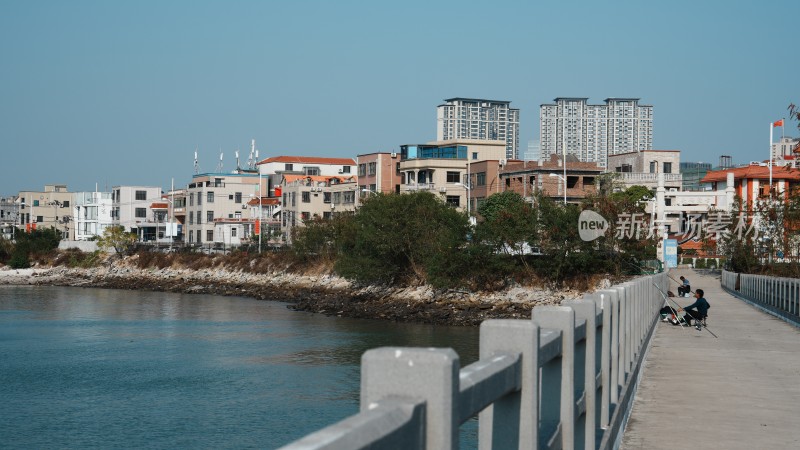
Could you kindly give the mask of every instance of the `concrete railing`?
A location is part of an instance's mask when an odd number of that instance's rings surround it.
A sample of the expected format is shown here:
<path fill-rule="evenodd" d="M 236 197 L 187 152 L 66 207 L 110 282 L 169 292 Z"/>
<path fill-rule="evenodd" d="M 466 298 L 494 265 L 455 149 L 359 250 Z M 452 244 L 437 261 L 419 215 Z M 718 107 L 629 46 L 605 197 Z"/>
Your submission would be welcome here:
<path fill-rule="evenodd" d="M 722 270 L 721 285 L 727 291 L 756 305 L 769 313 L 784 319 L 800 327 L 800 279 L 794 278 L 786 278 L 749 274 L 741 274 Z"/>
<path fill-rule="evenodd" d="M 540 448 L 588 449 L 617 447 L 638 382 L 638 374 L 663 301 L 658 287 L 667 287 L 666 273 L 644 277 L 555 306 L 534 307 L 531 320 L 487 320 L 480 325 L 480 360 L 461 369 L 458 356 L 452 349 L 394 348 L 385 347 L 369 350 L 362 356 L 360 413 L 287 445 L 282 449 L 354 449 L 365 448 L 458 449 L 459 426 L 478 413 L 480 449 Z"/>

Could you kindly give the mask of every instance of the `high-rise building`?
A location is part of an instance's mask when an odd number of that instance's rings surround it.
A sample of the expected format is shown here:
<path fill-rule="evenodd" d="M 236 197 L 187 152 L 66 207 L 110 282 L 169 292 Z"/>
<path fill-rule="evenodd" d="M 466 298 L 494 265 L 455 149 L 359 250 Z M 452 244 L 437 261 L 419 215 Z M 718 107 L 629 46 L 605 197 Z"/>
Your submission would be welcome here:
<path fill-rule="evenodd" d="M 463 98 L 444 99 L 447 103 L 437 106 L 437 141 L 460 139 L 499 140 L 506 142 L 506 159 L 519 159 L 519 109 L 510 108 L 510 101 Z"/>
<path fill-rule="evenodd" d="M 554 104 L 544 104 L 540 106 L 540 128 L 541 156 L 545 158 L 552 154 L 573 154 L 582 162 L 596 162 L 606 168 L 608 155 L 651 150 L 653 139 L 652 133 L 653 107 L 648 105 L 640 105 L 638 98 L 607 98 L 603 105 L 592 105 L 587 103 L 588 98 L 560 98 L 554 99 Z"/>

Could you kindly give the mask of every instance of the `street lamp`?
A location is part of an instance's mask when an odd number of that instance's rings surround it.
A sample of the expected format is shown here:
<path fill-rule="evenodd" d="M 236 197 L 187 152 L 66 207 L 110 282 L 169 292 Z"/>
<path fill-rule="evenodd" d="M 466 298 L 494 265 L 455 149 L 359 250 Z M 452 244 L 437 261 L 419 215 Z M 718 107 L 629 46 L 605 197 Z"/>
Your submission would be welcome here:
<path fill-rule="evenodd" d="M 564 205 L 568 204 L 567 203 L 567 182 L 566 177 L 562 177 L 561 175 L 554 173 L 550 173 L 549 176 L 552 177 L 556 177 L 563 181 L 564 187 L 563 196 L 564 200 Z"/>

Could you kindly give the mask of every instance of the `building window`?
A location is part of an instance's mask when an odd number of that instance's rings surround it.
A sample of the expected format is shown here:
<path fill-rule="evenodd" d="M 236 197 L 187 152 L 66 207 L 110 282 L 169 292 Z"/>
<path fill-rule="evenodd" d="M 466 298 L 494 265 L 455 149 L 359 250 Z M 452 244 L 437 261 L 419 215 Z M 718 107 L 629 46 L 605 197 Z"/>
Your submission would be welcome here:
<path fill-rule="evenodd" d="M 206 241 L 211 242 L 214 240 L 214 236 L 213 235 L 214 231 L 212 230 L 207 230 L 206 233 Z"/>
<path fill-rule="evenodd" d="M 147 195 L 146 191 L 142 190 L 138 190 L 136 191 L 135 192 L 135 200 L 140 201 L 148 200 L 147 199 Z"/>
<path fill-rule="evenodd" d="M 194 211 L 190 211 L 189 216 L 189 224 L 192 225 L 194 224 Z"/>
<path fill-rule="evenodd" d="M 63 201 L 61 205 L 62 208 L 69 208 L 70 206 L 70 202 L 68 201 Z"/>
<path fill-rule="evenodd" d="M 44 222 L 43 217 L 44 216 L 36 216 L 36 223 L 42 223 Z"/>
<path fill-rule="evenodd" d="M 311 213 L 303 211 L 305 212 L 301 212 L 301 218 L 304 222 L 309 220 L 310 218 L 310 214 Z"/>
<path fill-rule="evenodd" d="M 656 173 L 657 166 L 657 162 L 655 161 L 651 161 L 650 164 L 650 170 L 649 168 L 650 173 Z"/>
<path fill-rule="evenodd" d="M 237 237 L 237 229 L 236 227 L 232 227 L 231 230 L 231 237 Z"/>
<path fill-rule="evenodd" d="M 329 192 L 324 192 L 323 195 L 323 202 L 327 204 L 331 203 L 331 193 Z"/>
<path fill-rule="evenodd" d="M 347 174 L 351 173 L 351 167 L 349 166 L 343 166 L 342 169 L 342 173 L 346 173 Z"/>
<path fill-rule="evenodd" d="M 200 243 L 201 241 L 201 230 L 197 230 L 196 233 L 196 242 Z"/>
<path fill-rule="evenodd" d="M 452 171 L 447 171 L 446 174 L 446 179 L 447 183 L 459 183 L 460 181 L 460 172 Z"/>
<path fill-rule="evenodd" d="M 190 194 L 188 195 L 189 201 L 189 206 L 194 206 L 194 196 Z"/>
<path fill-rule="evenodd" d="M 453 196 L 449 195 L 447 196 L 446 197 L 446 203 L 451 206 L 455 207 L 459 207 L 460 205 L 460 196 L 454 195 Z"/>
<path fill-rule="evenodd" d="M 212 211 L 207 211 L 206 214 L 206 222 L 209 223 L 213 222 L 214 218 L 214 212 Z"/>
<path fill-rule="evenodd" d="M 197 224 L 200 225 L 201 223 L 201 211 L 197 211 L 196 220 Z"/>
<path fill-rule="evenodd" d="M 320 171 L 319 167 L 304 167 L 304 174 L 308 176 L 316 176 L 320 175 Z"/>
<path fill-rule="evenodd" d="M 330 211 L 327 211 L 323 212 L 323 219 L 328 220 L 329 220 L 332 218 L 332 214 Z"/>
<path fill-rule="evenodd" d="M 146 218 L 146 208 L 135 208 L 135 217 L 138 218 Z"/>
<path fill-rule="evenodd" d="M 672 163 L 670 162 L 664 162 L 663 165 L 663 173 L 672 173 Z"/>
<path fill-rule="evenodd" d="M 214 192 L 207 192 L 207 203 L 214 203 Z"/>
<path fill-rule="evenodd" d="M 33 206 L 40 206 L 39 201 L 40 200 L 34 200 L 33 203 L 32 207 Z"/>
<path fill-rule="evenodd" d="M 355 202 L 355 191 L 345 191 L 343 194 L 344 203 L 347 204 L 351 204 Z"/>
<path fill-rule="evenodd" d="M 234 195 L 234 202 L 237 204 L 241 204 L 242 202 L 242 193 L 240 192 L 236 192 Z"/>
<path fill-rule="evenodd" d="M 197 204 L 198 206 L 202 205 L 202 192 L 197 192 Z"/>
<path fill-rule="evenodd" d="M 485 186 L 486 184 L 486 172 L 480 172 L 476 174 L 476 182 L 477 186 Z"/>
<path fill-rule="evenodd" d="M 370 162 L 369 164 L 368 162 L 367 175 L 376 175 L 377 171 L 377 163 L 375 162 Z"/>
<path fill-rule="evenodd" d="M 293 165 L 294 164 L 289 163 L 285 164 L 285 171 L 293 171 Z"/>
<path fill-rule="evenodd" d="M 310 192 L 306 191 L 305 191 L 301 193 L 302 195 L 302 202 L 305 203 L 310 203 Z"/>
<path fill-rule="evenodd" d="M 358 167 L 358 176 L 366 176 L 366 164 L 359 164 Z"/>

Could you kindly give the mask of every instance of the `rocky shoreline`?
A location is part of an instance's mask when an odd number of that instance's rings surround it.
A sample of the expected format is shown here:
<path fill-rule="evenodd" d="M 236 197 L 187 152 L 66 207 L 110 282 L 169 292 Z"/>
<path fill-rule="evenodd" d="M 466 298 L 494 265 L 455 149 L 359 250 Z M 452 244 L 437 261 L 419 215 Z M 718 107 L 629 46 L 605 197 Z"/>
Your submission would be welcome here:
<path fill-rule="evenodd" d="M 489 318 L 529 318 L 534 305 L 559 304 L 563 299 L 579 297 L 583 293 L 575 291 L 562 291 L 517 287 L 498 292 L 487 293 L 456 291 L 437 291 L 429 287 L 400 287 L 356 286 L 347 280 L 332 276 L 312 276 L 278 272 L 263 274 L 217 269 L 145 269 L 119 264 L 88 269 L 60 267 L 12 270 L 6 268 L 0 271 L 0 285 L 42 285 L 87 287 L 240 296 L 286 302 L 291 309 L 337 316 L 447 325 L 475 326 Z"/>

